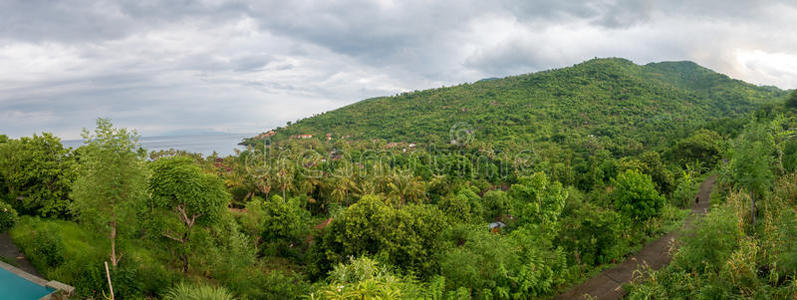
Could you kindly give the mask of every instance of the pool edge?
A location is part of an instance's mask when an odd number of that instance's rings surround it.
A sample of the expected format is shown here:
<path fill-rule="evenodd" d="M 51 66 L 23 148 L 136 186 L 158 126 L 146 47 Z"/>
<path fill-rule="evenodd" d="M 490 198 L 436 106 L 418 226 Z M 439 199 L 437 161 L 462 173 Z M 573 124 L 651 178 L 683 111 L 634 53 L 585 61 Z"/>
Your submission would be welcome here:
<path fill-rule="evenodd" d="M 7 263 L 0 261 L 0 268 L 2 268 L 37 285 L 54 289 L 50 294 L 44 296 L 39 300 L 46 299 L 58 299 L 62 298 L 66 299 L 74 291 L 74 287 L 54 280 L 50 281 L 29 273 L 21 269 Z M 57 292 L 61 292 L 61 297 L 54 297 Z"/>

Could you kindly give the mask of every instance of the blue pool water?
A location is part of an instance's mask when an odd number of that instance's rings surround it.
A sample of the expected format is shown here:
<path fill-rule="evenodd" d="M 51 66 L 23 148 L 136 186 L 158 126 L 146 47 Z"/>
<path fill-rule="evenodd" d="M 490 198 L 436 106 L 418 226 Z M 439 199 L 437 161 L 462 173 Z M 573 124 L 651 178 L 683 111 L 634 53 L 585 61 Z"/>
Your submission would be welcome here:
<path fill-rule="evenodd" d="M 0 298 L 7 300 L 36 300 L 52 292 L 53 289 L 40 286 L 14 274 L 0 267 Z"/>

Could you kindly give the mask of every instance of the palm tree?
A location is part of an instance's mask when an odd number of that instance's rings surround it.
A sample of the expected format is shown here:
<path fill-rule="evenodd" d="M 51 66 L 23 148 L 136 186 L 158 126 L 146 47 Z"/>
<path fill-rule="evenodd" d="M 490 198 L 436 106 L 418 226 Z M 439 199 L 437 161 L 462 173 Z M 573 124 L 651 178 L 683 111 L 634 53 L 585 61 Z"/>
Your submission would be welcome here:
<path fill-rule="evenodd" d="M 403 206 L 407 200 L 411 200 L 417 203 L 420 198 L 422 198 L 426 191 L 424 183 L 417 181 L 413 177 L 411 172 L 407 170 L 398 170 L 391 174 L 389 183 L 387 184 L 388 188 L 388 196 L 398 198 L 401 206 Z"/>
<path fill-rule="evenodd" d="M 294 178 L 294 173 L 293 166 L 289 163 L 285 162 L 280 164 L 279 168 L 275 175 L 275 179 L 277 186 L 281 188 L 283 200 L 286 200 L 287 191 L 295 189 Z"/>
<path fill-rule="evenodd" d="M 274 182 L 274 177 L 272 173 L 266 171 L 261 174 L 253 176 L 255 185 L 258 190 L 265 195 L 265 199 L 268 199 L 271 190 Z"/>
<path fill-rule="evenodd" d="M 339 177 L 337 176 L 332 179 L 331 191 L 330 195 L 332 199 L 336 202 L 340 204 L 348 204 L 347 201 L 349 189 L 349 182 L 348 184 L 349 179 L 346 177 Z"/>

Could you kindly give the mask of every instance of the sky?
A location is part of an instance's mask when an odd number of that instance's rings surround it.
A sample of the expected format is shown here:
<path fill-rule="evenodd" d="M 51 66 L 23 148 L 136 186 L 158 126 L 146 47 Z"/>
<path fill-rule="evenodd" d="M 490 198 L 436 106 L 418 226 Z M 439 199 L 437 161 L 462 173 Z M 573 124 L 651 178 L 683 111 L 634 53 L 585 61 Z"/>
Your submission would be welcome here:
<path fill-rule="evenodd" d="M 676 0 L 513 1 L 495 0 L 313 1 L 295 0 L 261 1 L 179 0 L 164 1 L 0 0 L 0 133 L 16 137 L 47 131 L 66 139 L 78 139 L 82 128 L 93 128 L 97 117 L 111 118 L 118 127 L 135 128 L 145 136 L 204 131 L 256 133 L 367 98 L 412 91 L 569 66 L 596 57 L 623 57 L 640 64 L 662 61 L 687 60 L 752 83 L 791 89 L 797 86 L 797 1 L 715 0 L 696 1 Z"/>

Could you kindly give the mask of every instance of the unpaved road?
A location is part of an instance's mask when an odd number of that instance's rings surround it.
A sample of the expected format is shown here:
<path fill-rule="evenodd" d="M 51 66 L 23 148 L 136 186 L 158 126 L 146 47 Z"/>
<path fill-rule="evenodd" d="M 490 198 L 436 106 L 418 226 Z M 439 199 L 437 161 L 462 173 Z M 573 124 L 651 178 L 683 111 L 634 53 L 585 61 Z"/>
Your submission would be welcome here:
<path fill-rule="evenodd" d="M 598 299 L 603 300 L 620 299 L 627 293 L 621 286 L 631 281 L 633 273 L 641 264 L 645 263 L 656 271 L 670 262 L 671 258 L 668 252 L 671 243 L 680 237 L 682 230 L 675 230 L 654 241 L 649 243 L 631 257 L 622 263 L 611 268 L 603 271 L 598 275 L 571 289 L 555 297 L 554 299 Z M 710 196 L 716 176 L 711 176 L 702 183 L 696 197 L 697 201 L 693 203 L 692 212 L 685 222 L 684 228 L 690 227 L 694 219 L 704 214 L 710 207 Z"/>
<path fill-rule="evenodd" d="M 24 256 L 18 248 L 12 241 L 8 232 L 3 232 L 5 233 L 0 233 L 0 255 L 10 260 L 14 266 L 23 270 L 33 275 L 40 276 L 36 269 L 33 266 Z"/>

